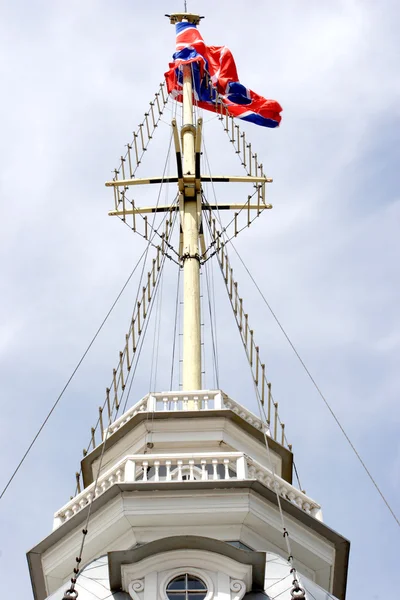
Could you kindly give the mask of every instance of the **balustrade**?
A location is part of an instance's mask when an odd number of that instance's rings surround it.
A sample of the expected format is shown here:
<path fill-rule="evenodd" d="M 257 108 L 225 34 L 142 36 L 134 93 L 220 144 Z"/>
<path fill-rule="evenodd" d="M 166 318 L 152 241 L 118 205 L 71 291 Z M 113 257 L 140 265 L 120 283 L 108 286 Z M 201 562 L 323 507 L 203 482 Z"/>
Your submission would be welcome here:
<path fill-rule="evenodd" d="M 221 393 L 221 391 L 217 390 L 216 391 L 196 392 L 170 392 L 150 394 L 144 397 L 111 425 L 109 429 L 108 435 L 113 434 L 135 416 L 139 413 L 144 412 L 169 412 L 196 410 L 196 411 L 229 409 L 249 423 L 261 431 L 263 427 L 262 421 L 250 411 Z"/>
<path fill-rule="evenodd" d="M 265 467 L 244 454 L 237 452 L 211 452 L 209 453 L 190 453 L 144 454 L 127 456 L 101 476 L 96 483 L 90 485 L 55 514 L 54 523 L 54 530 L 69 519 L 114 485 L 132 483 L 145 485 L 149 483 L 160 482 L 169 483 L 178 482 L 246 480 L 256 480 L 316 518 L 321 519 L 320 506 L 307 496 Z"/>

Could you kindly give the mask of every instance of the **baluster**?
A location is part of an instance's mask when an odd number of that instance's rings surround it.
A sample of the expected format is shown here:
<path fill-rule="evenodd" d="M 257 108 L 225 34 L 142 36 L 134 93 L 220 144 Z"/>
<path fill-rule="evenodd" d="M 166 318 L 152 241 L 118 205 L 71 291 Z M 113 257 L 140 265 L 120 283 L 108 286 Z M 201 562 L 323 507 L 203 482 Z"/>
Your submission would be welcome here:
<path fill-rule="evenodd" d="M 213 480 L 217 480 L 218 478 L 217 468 L 218 464 L 218 459 L 212 459 L 213 473 Z"/>
<path fill-rule="evenodd" d="M 165 461 L 166 469 L 166 481 L 171 481 L 172 477 L 171 479 L 171 460 L 167 460 Z"/>
<path fill-rule="evenodd" d="M 201 478 L 203 481 L 208 479 L 208 473 L 206 469 L 206 465 L 207 463 L 206 459 L 201 459 L 201 467 L 202 473 Z"/>
<path fill-rule="evenodd" d="M 188 410 L 188 399 L 189 398 L 185 397 L 183 399 L 183 410 L 186 411 Z"/>
<path fill-rule="evenodd" d="M 194 461 L 195 460 L 191 459 L 189 461 L 189 480 L 192 481 L 195 479 L 194 474 Z"/>
<path fill-rule="evenodd" d="M 176 411 L 178 410 L 178 397 L 174 397 L 173 400 L 173 410 Z"/>
<path fill-rule="evenodd" d="M 209 406 L 208 397 L 205 397 L 204 400 L 204 410 L 208 410 Z"/>
<path fill-rule="evenodd" d="M 194 410 L 199 410 L 199 400 L 198 396 L 195 396 L 193 400 L 194 404 Z"/>
<path fill-rule="evenodd" d="M 177 462 L 178 474 L 177 480 L 180 481 L 182 481 L 182 466 L 183 462 L 182 460 L 178 460 Z"/>
<path fill-rule="evenodd" d="M 168 411 L 168 397 L 163 397 L 162 402 L 163 400 L 163 409 L 164 411 Z"/>
<path fill-rule="evenodd" d="M 225 474 L 224 472 L 225 478 L 224 476 L 225 480 L 229 480 L 230 479 L 229 470 L 229 466 L 230 460 L 229 458 L 225 458 L 223 462 L 224 462 Z"/>
<path fill-rule="evenodd" d="M 159 481 L 159 473 L 160 461 L 154 461 L 155 473 L 154 479 L 155 481 Z"/>
<path fill-rule="evenodd" d="M 143 472 L 143 481 L 148 481 L 148 476 L 147 478 L 148 472 L 148 461 L 144 461 L 142 462 Z"/>

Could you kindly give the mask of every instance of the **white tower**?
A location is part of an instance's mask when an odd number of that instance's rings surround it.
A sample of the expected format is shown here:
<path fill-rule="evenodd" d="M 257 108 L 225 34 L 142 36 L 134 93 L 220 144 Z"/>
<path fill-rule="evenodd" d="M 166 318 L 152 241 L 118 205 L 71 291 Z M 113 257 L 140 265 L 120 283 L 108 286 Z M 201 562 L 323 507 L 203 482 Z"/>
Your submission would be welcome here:
<path fill-rule="evenodd" d="M 212 209 L 202 201 L 202 181 L 208 179 L 200 174 L 201 121 L 193 122 L 191 69 L 183 67 L 183 125 L 179 136 L 176 122 L 172 123 L 178 167 L 177 178 L 164 178 L 178 183 L 178 202 L 174 210 L 180 217 L 182 235 L 179 255 L 184 274 L 183 391 L 148 394 L 119 417 L 120 401 L 117 390 L 124 390 L 149 305 L 156 290 L 168 236 L 168 226 L 136 310 L 117 369 L 113 373 L 113 389 L 107 391 L 105 409 L 110 425 L 103 426 L 103 408 L 99 416 L 101 439 L 81 461 L 82 489 L 55 514 L 53 532 L 27 554 L 35 600 L 93 599 L 174 600 L 308 599 L 324 600 L 345 598 L 349 542 L 324 524 L 320 505 L 292 484 L 293 454 L 285 445 L 285 435 L 278 441 L 276 404 L 272 404 L 264 370 L 247 321 L 223 244 L 216 233 L 214 245 L 260 394 L 260 418 L 220 390 L 201 390 L 200 288 L 199 279 L 201 258 L 204 254 L 202 234 L 202 211 Z M 153 112 L 128 148 L 129 159 L 109 184 L 115 190 L 116 214 L 124 219 L 147 213 L 151 209 L 127 208 L 126 192 L 130 186 L 160 181 L 135 179 L 132 164 L 141 162 L 138 154 L 155 119 Z M 265 185 L 268 181 L 255 158 L 256 170 L 242 178 L 218 178 L 255 183 L 258 198 L 256 206 L 246 205 L 246 214 L 271 207 L 264 202 Z M 186 14 L 171 15 L 171 22 L 187 21 L 198 24 L 199 16 Z M 151 108 L 162 112 L 159 101 L 163 90 Z M 235 144 L 236 125 L 232 125 L 232 137 Z M 129 163 L 129 178 L 123 169 Z M 265 405 L 269 416 L 263 417 Z"/>

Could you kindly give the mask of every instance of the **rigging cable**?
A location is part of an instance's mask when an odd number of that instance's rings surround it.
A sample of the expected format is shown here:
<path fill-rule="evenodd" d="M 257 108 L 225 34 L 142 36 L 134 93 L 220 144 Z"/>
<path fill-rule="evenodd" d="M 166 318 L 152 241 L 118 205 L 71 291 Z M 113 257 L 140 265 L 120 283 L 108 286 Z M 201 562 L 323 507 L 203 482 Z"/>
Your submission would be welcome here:
<path fill-rule="evenodd" d="M 225 248 L 228 243 L 231 242 L 233 247 L 232 241 L 233 237 L 227 238 L 226 227 L 223 226 L 222 217 L 220 213 L 219 206 L 214 183 L 213 179 L 211 178 L 211 184 L 215 205 L 216 203 L 217 211 L 216 217 L 221 227 L 221 231 L 220 236 L 223 241 Z M 211 176 L 211 169 L 206 146 L 205 141 L 204 128 L 203 131 L 203 147 L 205 158 L 210 176 Z M 297 467 L 293 456 L 293 466 L 298 484 L 301 491 L 303 489 L 301 485 L 300 479 Z M 208 227 L 210 235 L 210 239 L 212 238 L 211 223 L 211 210 L 210 213 L 210 221 L 206 220 Z M 285 433 L 285 440 L 289 448 L 289 446 L 287 438 Z M 281 420 L 278 414 L 278 420 L 281 425 Z M 213 243 L 216 243 L 210 241 L 210 249 Z M 217 252 L 215 251 L 209 258 Z M 205 264 L 209 261 L 206 259 Z M 214 304 L 214 312 L 215 310 L 215 302 Z M 250 203 L 250 198 L 248 200 Z M 232 220 L 229 222 L 232 223 Z M 215 214 L 213 210 L 213 214 Z"/>
<path fill-rule="evenodd" d="M 147 329 L 149 325 L 151 313 L 155 303 L 151 303 L 149 310 L 148 317 L 146 320 L 139 344 L 140 344 L 135 354 L 136 358 L 136 363 L 132 375 L 128 391 L 123 409 L 123 414 L 125 412 L 131 389 L 134 377 L 137 369 L 138 363 L 143 346 L 143 343 L 146 335 Z M 175 219 L 171 227 L 170 233 L 171 237 L 177 218 L 177 211 L 175 214 Z M 161 262 L 160 273 L 161 274 L 165 262 L 166 256 L 164 255 Z M 156 287 L 154 293 L 157 294 L 158 288 L 160 283 L 161 275 L 157 281 Z"/>
<path fill-rule="evenodd" d="M 238 252 L 233 243 L 232 244 L 233 248 L 243 266 L 267 307 L 289 344 L 306 373 L 311 381 L 320 397 L 329 411 L 360 463 L 372 483 L 398 525 L 400 528 L 400 521 L 363 460 L 329 403 L 294 345 L 286 331 L 280 322 L 277 316 L 258 285 L 253 276 Z"/>
<path fill-rule="evenodd" d="M 50 418 L 75 375 L 92 346 L 122 295 L 135 272 L 139 266 L 146 253 L 146 250 L 144 250 L 117 296 L 84 352 L 53 405 L 28 447 L 4 488 L 0 495 L 0 499 L 2 498 L 13 480 L 24 462 L 28 455 Z"/>
<path fill-rule="evenodd" d="M 210 321 L 210 326 L 211 336 L 213 355 L 213 360 L 215 380 L 217 389 L 219 389 L 219 372 L 218 357 L 216 337 L 216 325 L 214 320 L 212 307 L 211 302 L 211 288 L 209 279 L 208 266 L 207 261 L 204 265 L 204 269 L 206 277 L 207 292 L 208 302 L 208 306 Z M 215 309 L 215 298 L 213 294 L 214 306 Z"/>
<path fill-rule="evenodd" d="M 253 384 L 259 412 L 259 417 L 262 424 L 262 430 L 267 454 L 267 458 L 273 479 L 273 489 L 276 495 L 278 508 L 280 515 L 281 524 L 282 528 L 284 541 L 286 545 L 288 556 L 287 560 L 290 566 L 290 573 L 293 577 L 291 592 L 292 598 L 297 598 L 300 600 L 305 600 L 305 591 L 301 586 L 298 578 L 290 543 L 288 530 L 286 526 L 279 489 L 279 485 L 274 465 L 271 456 L 267 431 L 269 432 L 270 425 L 261 399 L 259 389 L 253 377 Z M 212 237 L 211 224 L 210 220 L 206 219 L 211 238 Z M 233 305 L 231 300 L 231 306 L 233 310 Z"/>
<path fill-rule="evenodd" d="M 96 494 L 104 457 L 106 446 L 110 431 L 110 426 L 112 422 L 112 415 L 110 412 L 107 427 L 101 446 L 101 452 L 97 469 L 96 477 L 93 486 L 93 495 L 90 501 L 84 527 L 82 530 L 82 540 L 80 546 L 79 552 L 76 558 L 76 565 L 73 571 L 73 575 L 70 581 L 72 583 L 65 593 L 64 598 L 72 598 L 72 594 L 74 594 L 76 599 L 78 594 L 75 588 L 77 582 L 77 578 L 80 572 L 80 564 L 82 560 L 83 551 L 87 534 L 88 534 L 88 527 Z M 143 346 L 144 334 L 141 338 L 141 345 L 137 357 L 134 371 L 133 371 L 123 410 L 124 413 L 125 410 L 138 364 L 140 353 Z M 161 265 L 160 276 L 157 280 L 157 287 L 155 290 L 155 295 L 157 292 L 160 281 L 163 267 L 165 263 L 166 256 L 164 253 Z M 149 312 L 144 331 L 146 333 L 154 303 L 152 303 L 149 308 Z M 121 402 L 116 410 L 115 419 L 122 404 Z M 171 227 L 171 236 L 172 234 L 173 227 Z M 147 249 L 148 249 L 150 244 L 148 244 Z"/>
<path fill-rule="evenodd" d="M 174 322 L 173 344 L 172 349 L 171 369 L 170 386 L 170 391 L 172 391 L 173 381 L 174 370 L 175 352 L 176 348 L 177 328 L 178 316 L 179 302 L 180 280 L 181 268 L 178 269 L 177 287 Z M 178 383 L 179 386 L 179 380 Z"/>
<path fill-rule="evenodd" d="M 169 213 L 165 213 L 159 225 L 157 231 L 154 227 L 157 212 L 154 212 L 152 222 L 150 226 L 154 234 L 148 238 L 146 247 L 141 256 L 140 261 L 144 257 L 144 258 L 135 301 L 133 306 L 136 306 L 138 300 L 143 279 L 146 262 L 149 250 L 151 245 L 157 248 L 153 241 L 156 235 L 161 235 L 157 232 L 162 226 L 164 222 L 167 218 Z M 158 192 L 156 204 L 156 209 L 159 205 L 165 175 L 169 161 L 172 143 L 172 130 L 171 132 L 166 160 L 165 160 L 161 183 Z M 171 209 L 177 203 L 177 195 L 171 205 Z M 93 436 L 86 448 L 88 450 L 93 442 Z M 95 431 L 100 424 L 100 417 L 99 417 L 96 424 Z M 105 408 L 107 402 L 106 398 L 102 408 Z M 80 467 L 79 476 L 82 474 L 82 467 Z M 78 492 L 78 485 L 75 491 L 75 496 Z M 168 257 L 175 262 L 169 255 L 165 254 Z M 90 345 L 86 352 L 90 349 Z M 168 245 L 168 240 L 165 241 Z"/>

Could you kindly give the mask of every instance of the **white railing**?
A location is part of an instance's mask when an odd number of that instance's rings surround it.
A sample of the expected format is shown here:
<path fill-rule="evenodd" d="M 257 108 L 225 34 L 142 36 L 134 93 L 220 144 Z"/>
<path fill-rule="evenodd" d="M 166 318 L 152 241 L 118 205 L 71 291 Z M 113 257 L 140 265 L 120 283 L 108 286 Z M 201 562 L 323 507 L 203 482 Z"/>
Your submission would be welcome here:
<path fill-rule="evenodd" d="M 321 520 L 320 506 L 307 496 L 260 464 L 242 453 L 236 452 L 140 454 L 127 456 L 106 472 L 99 478 L 96 488 L 94 483 L 89 486 L 58 511 L 55 515 L 53 529 L 57 528 L 114 485 L 121 483 L 135 483 L 144 485 L 154 482 L 166 482 L 234 480 L 257 480 L 267 487 L 275 491 L 306 512 Z"/>
<path fill-rule="evenodd" d="M 168 392 L 148 394 L 126 412 L 109 427 L 108 437 L 114 433 L 139 413 L 148 412 L 169 412 L 196 410 L 196 411 L 229 409 L 258 429 L 262 430 L 262 421 L 255 415 L 233 400 L 227 397 L 219 390 L 213 391 L 187 392 Z"/>

